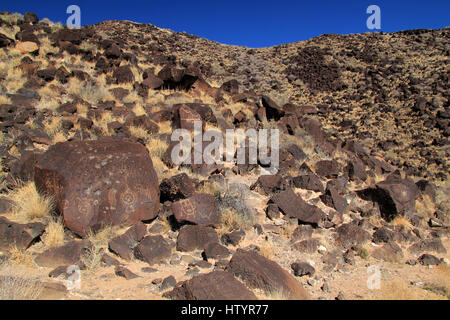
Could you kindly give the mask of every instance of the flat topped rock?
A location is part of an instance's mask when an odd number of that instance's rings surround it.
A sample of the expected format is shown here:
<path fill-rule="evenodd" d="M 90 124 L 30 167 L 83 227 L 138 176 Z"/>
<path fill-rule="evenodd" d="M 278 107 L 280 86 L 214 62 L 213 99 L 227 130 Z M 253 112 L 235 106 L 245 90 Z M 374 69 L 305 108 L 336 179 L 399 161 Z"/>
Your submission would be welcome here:
<path fill-rule="evenodd" d="M 256 296 L 230 273 L 222 271 L 215 271 L 211 273 L 194 277 L 190 280 L 179 283 L 174 290 L 164 295 L 166 297 L 176 300 L 257 300 Z"/>
<path fill-rule="evenodd" d="M 150 157 L 146 148 L 139 144 L 110 138 L 104 138 L 94 141 L 75 141 L 60 143 L 50 147 L 40 158 L 35 167 L 35 183 L 39 191 L 55 197 L 58 211 L 62 214 L 66 226 L 75 233 L 83 237 L 90 229 L 97 230 L 107 225 L 133 224 L 139 221 L 150 220 L 156 218 L 159 207 L 159 190 L 158 179 Z"/>
<path fill-rule="evenodd" d="M 225 271 L 228 271 L 245 283 L 250 288 L 263 290 L 267 294 L 276 294 L 280 293 L 288 299 L 297 299 L 301 300 L 308 299 L 308 295 L 300 283 L 288 272 L 275 262 L 268 259 L 254 252 L 239 249 L 233 256 Z"/>

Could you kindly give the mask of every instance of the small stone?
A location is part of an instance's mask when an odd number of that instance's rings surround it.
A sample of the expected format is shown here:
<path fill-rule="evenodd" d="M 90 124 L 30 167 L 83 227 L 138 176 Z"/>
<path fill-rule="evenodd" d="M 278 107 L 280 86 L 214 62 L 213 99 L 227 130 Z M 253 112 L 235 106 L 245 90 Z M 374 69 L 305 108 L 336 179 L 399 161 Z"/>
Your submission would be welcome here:
<path fill-rule="evenodd" d="M 161 292 L 166 291 L 173 288 L 176 284 L 177 283 L 176 279 L 172 276 L 168 276 L 170 277 L 165 278 L 162 282 L 160 289 Z"/>

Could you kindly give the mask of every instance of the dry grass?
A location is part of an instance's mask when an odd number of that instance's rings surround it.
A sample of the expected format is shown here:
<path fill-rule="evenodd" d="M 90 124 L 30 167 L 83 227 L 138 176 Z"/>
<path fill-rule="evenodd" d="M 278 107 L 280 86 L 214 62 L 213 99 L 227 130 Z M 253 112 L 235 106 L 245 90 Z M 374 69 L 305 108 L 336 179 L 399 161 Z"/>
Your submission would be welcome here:
<path fill-rule="evenodd" d="M 424 217 L 428 217 L 429 218 L 433 216 L 433 215 L 436 211 L 436 206 L 429 196 L 425 195 L 422 195 L 422 199 L 416 201 L 415 204 L 415 211 Z"/>
<path fill-rule="evenodd" d="M 413 228 L 413 227 L 410 221 L 404 217 L 400 216 L 398 216 L 391 221 L 391 224 L 395 226 L 398 226 L 406 230 Z"/>
<path fill-rule="evenodd" d="M 290 239 L 294 231 L 298 226 L 299 225 L 289 224 L 291 223 L 286 223 L 281 229 L 280 236 L 281 236 L 287 239 Z"/>
<path fill-rule="evenodd" d="M 60 131 L 54 135 L 52 140 L 53 144 L 54 144 L 62 142 L 66 142 L 68 139 L 68 138 L 64 132 Z"/>
<path fill-rule="evenodd" d="M 38 299 L 42 292 L 43 288 L 38 278 L 32 277 L 17 268 L 17 267 L 5 264 L 0 266 L 0 300 L 34 300 Z"/>
<path fill-rule="evenodd" d="M 42 238 L 44 245 L 48 248 L 58 247 L 63 245 L 64 244 L 65 236 L 64 224 L 62 218 L 51 219 L 50 221 L 46 228 L 46 232 Z"/>
<path fill-rule="evenodd" d="M 166 142 L 160 139 L 156 136 L 151 135 L 150 137 L 149 135 L 148 143 L 146 144 L 146 148 L 147 148 L 152 159 L 157 158 L 161 158 L 164 153 L 165 153 L 169 146 Z"/>
<path fill-rule="evenodd" d="M 277 300 L 283 301 L 290 300 L 290 294 L 281 288 L 270 292 L 266 292 L 261 290 L 255 290 L 254 293 L 258 300 L 279 301 Z"/>
<path fill-rule="evenodd" d="M 15 218 L 25 222 L 40 220 L 50 217 L 54 209 L 54 202 L 52 198 L 53 197 L 40 195 L 37 190 L 34 182 L 29 182 L 25 184 L 18 184 L 17 187 L 8 194 L 8 198 L 12 200 L 14 204 L 13 207 L 13 214 Z"/>
<path fill-rule="evenodd" d="M 220 194 L 222 188 L 219 183 L 215 182 L 205 181 L 198 189 L 197 191 L 200 193 L 203 193 L 212 195 L 216 197 Z"/>
<path fill-rule="evenodd" d="M 173 130 L 171 125 L 171 121 L 166 121 L 158 123 L 159 127 L 159 133 L 162 134 L 171 134 Z"/>
<path fill-rule="evenodd" d="M 103 112 L 99 118 L 95 117 L 93 121 L 95 126 L 99 127 L 101 129 L 102 133 L 104 136 L 108 136 L 112 135 L 112 132 L 108 129 L 108 124 L 113 122 L 116 121 L 120 123 L 124 123 L 124 121 L 125 121 L 123 117 L 118 117 L 114 116 L 111 112 L 107 111 L 109 112 Z"/>
<path fill-rule="evenodd" d="M 9 259 L 10 263 L 17 266 L 24 266 L 32 268 L 36 267 L 35 266 L 34 259 L 33 255 L 24 249 L 20 249 L 16 246 L 12 246 L 9 250 L 9 255 L 10 253 Z"/>
<path fill-rule="evenodd" d="M 1 19 L 7 23 L 10 24 L 16 24 L 20 21 L 22 21 L 24 17 L 22 14 L 18 13 L 13 13 L 11 14 L 4 14 L 0 15 L 0 19 Z"/>
<path fill-rule="evenodd" d="M 11 104 L 11 99 L 5 95 L 0 95 L 0 105 L 3 104 Z"/>
<path fill-rule="evenodd" d="M 101 264 L 101 259 L 105 250 L 108 246 L 108 242 L 112 239 L 118 234 L 120 227 L 114 226 L 108 226 L 96 232 L 88 231 L 87 238 L 92 245 L 87 249 L 85 253 L 81 258 L 81 262 L 85 265 L 88 272 L 92 272 L 96 270 Z"/>
<path fill-rule="evenodd" d="M 272 259 L 274 255 L 274 245 L 271 240 L 267 240 L 257 247 L 259 247 L 259 254 L 264 257 L 268 259 Z"/>
<path fill-rule="evenodd" d="M 41 96 L 41 100 L 35 106 L 37 110 L 44 110 L 46 109 L 54 111 L 60 106 L 60 104 L 59 100 L 52 96 L 44 95 L 40 92 Z"/>

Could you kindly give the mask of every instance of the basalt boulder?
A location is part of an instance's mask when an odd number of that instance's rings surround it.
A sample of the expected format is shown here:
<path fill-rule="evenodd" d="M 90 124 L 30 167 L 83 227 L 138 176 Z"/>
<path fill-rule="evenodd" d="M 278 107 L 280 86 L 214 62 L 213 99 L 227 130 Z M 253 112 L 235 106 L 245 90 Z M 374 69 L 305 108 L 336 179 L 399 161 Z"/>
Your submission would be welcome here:
<path fill-rule="evenodd" d="M 35 182 L 39 192 L 54 196 L 57 209 L 64 219 L 65 225 L 76 234 L 84 237 L 90 229 L 97 230 L 107 225 L 133 224 L 140 221 L 152 220 L 157 217 L 159 206 L 159 194 L 158 179 L 148 152 L 141 144 L 107 138 L 103 138 L 96 141 L 75 141 L 60 143 L 50 147 L 39 159 L 35 167 Z"/>

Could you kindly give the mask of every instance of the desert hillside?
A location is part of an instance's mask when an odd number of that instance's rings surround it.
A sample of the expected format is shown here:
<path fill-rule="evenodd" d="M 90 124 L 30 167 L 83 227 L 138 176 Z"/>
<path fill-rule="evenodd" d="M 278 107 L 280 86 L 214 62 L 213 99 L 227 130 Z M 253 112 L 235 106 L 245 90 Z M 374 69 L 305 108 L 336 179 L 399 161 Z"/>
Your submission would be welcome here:
<path fill-rule="evenodd" d="M 450 29 L 340 35 L 325 35 L 305 41 L 258 49 L 226 45 L 145 24 L 114 20 L 71 30 L 30 13 L 21 14 L 0 13 L 0 299 L 386 299 L 446 299 L 450 298 L 449 245 L 449 47 Z M 256 164 L 177 164 L 173 162 L 171 134 L 175 129 L 193 130 L 195 121 L 201 121 L 204 129 L 224 133 L 229 129 L 280 129 L 279 171 L 273 176 L 260 157 Z"/>

